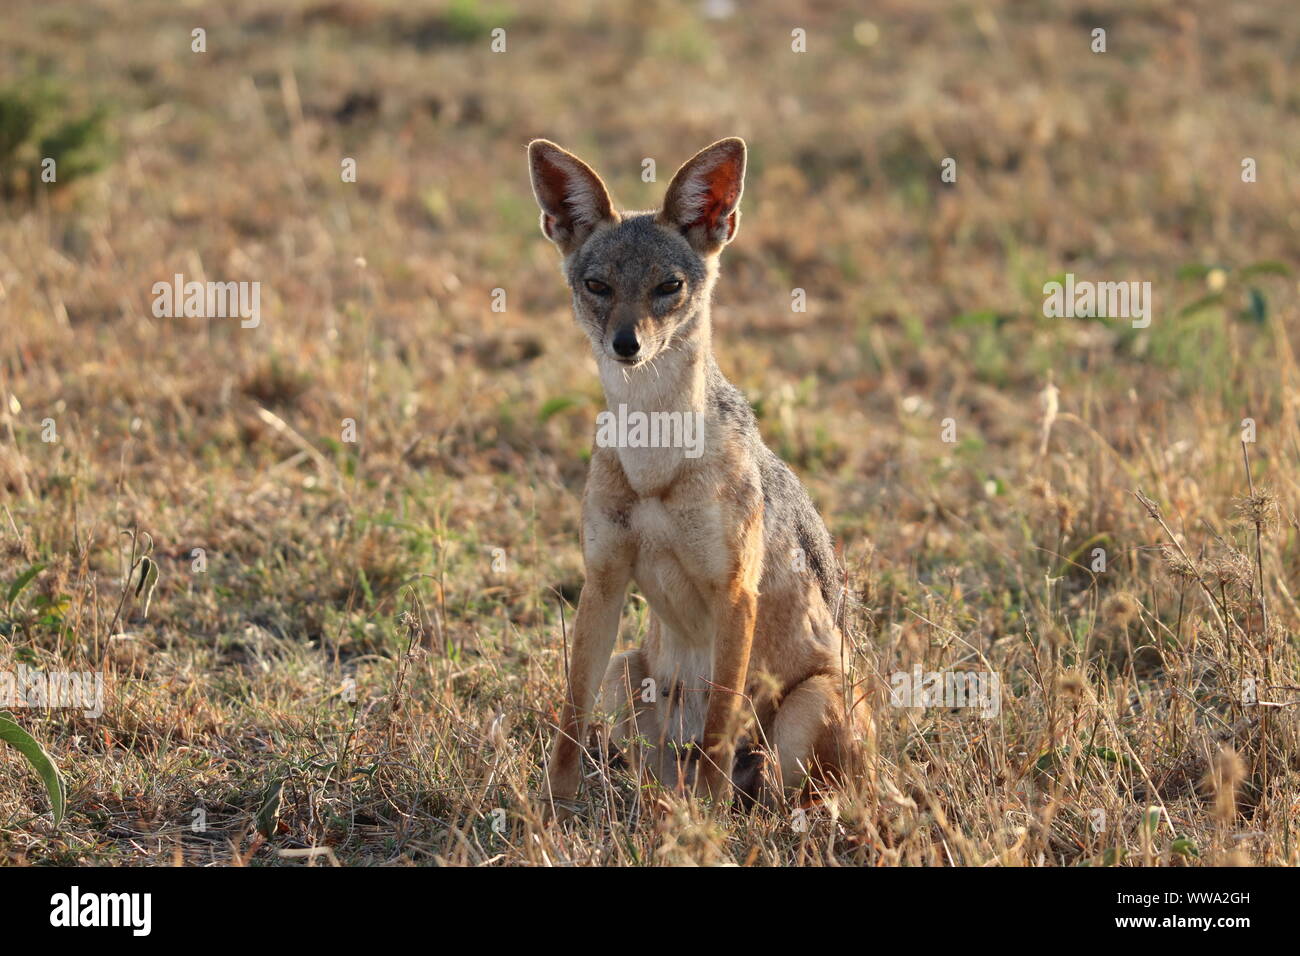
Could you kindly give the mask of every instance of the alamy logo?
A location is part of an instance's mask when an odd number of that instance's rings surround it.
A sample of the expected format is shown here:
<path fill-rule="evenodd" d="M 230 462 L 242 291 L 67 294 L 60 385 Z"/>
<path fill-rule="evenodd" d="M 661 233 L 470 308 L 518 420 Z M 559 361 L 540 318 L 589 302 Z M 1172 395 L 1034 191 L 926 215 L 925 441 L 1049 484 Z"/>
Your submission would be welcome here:
<path fill-rule="evenodd" d="M 1045 317 L 1092 317 L 1132 319 L 1132 328 L 1147 328 L 1151 321 L 1152 297 L 1151 283 L 1147 281 L 1110 282 L 1076 281 L 1072 272 L 1065 275 L 1065 282 L 1049 281 L 1043 287 L 1044 301 L 1043 310 Z"/>
<path fill-rule="evenodd" d="M 183 274 L 175 274 L 171 282 L 160 281 L 153 284 L 151 291 L 155 297 L 152 308 L 153 315 L 157 318 L 197 317 L 202 318 L 240 318 L 242 328 L 256 328 L 260 323 L 260 282 L 212 282 L 185 281 Z"/>
<path fill-rule="evenodd" d="M 993 718 L 1000 714 L 1001 692 L 1000 677 L 997 673 L 949 670 L 945 671 L 924 672 L 917 666 L 910 672 L 897 672 L 891 675 L 890 703 L 901 708 L 916 707 L 965 708 L 978 709 L 982 718 Z"/>
<path fill-rule="evenodd" d="M 67 928 L 86 927 L 131 927 L 135 936 L 148 936 L 151 931 L 151 893 L 82 893 L 75 884 L 68 893 L 55 893 L 51 899 L 50 926 Z"/>
<path fill-rule="evenodd" d="M 704 417 L 703 412 L 629 411 L 626 404 L 619 403 L 617 413 L 607 410 L 598 414 L 596 442 L 599 447 L 626 448 L 683 448 L 685 458 L 698 458 L 703 454 L 704 434 Z"/>
<path fill-rule="evenodd" d="M 20 663 L 16 672 L 0 671 L 0 709 L 39 708 L 67 708 L 80 709 L 87 718 L 97 718 L 103 714 L 104 687 L 102 674 L 94 672 L 41 671 Z"/>

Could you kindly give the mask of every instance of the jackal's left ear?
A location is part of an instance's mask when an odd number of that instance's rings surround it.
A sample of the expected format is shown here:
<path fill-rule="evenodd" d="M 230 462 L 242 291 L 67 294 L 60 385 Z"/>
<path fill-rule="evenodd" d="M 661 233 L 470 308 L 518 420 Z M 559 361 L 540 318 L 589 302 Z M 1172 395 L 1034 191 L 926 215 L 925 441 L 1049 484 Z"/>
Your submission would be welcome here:
<path fill-rule="evenodd" d="M 736 235 L 740 218 L 739 205 L 743 189 L 746 160 L 746 145 L 742 139 L 734 137 L 721 140 L 704 149 L 679 169 L 668 188 L 658 221 L 681 231 L 696 251 L 703 255 L 715 254 Z"/>
<path fill-rule="evenodd" d="M 609 194 L 599 176 L 579 158 L 547 140 L 537 139 L 528 145 L 530 173 L 534 193 L 542 212 L 541 225 L 544 234 L 556 244 L 566 256 L 577 249 L 601 222 L 618 222 Z"/>

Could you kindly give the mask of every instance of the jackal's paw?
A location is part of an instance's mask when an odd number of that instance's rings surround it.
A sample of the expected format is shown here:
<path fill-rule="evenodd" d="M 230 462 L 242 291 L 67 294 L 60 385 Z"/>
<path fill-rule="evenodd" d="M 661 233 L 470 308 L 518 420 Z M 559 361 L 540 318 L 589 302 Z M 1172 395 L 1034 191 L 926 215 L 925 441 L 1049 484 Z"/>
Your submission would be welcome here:
<path fill-rule="evenodd" d="M 547 765 L 541 800 L 545 817 L 560 820 L 567 818 L 577 807 L 576 798 L 581 780 L 580 768 L 576 762 L 553 760 Z"/>
<path fill-rule="evenodd" d="M 737 806 L 742 809 L 747 809 L 763 801 L 765 792 L 768 788 L 768 761 L 766 752 L 751 745 L 739 746 L 733 764 L 732 779 Z"/>
<path fill-rule="evenodd" d="M 577 815 L 583 809 L 583 805 L 576 799 L 564 799 L 544 794 L 540 796 L 539 801 L 541 808 L 540 816 L 543 823 L 563 823 Z"/>
<path fill-rule="evenodd" d="M 730 804 L 733 798 L 733 790 L 732 781 L 730 776 L 711 764 L 706 763 L 698 768 L 696 778 L 696 795 L 707 800 L 716 807 L 720 807 Z"/>

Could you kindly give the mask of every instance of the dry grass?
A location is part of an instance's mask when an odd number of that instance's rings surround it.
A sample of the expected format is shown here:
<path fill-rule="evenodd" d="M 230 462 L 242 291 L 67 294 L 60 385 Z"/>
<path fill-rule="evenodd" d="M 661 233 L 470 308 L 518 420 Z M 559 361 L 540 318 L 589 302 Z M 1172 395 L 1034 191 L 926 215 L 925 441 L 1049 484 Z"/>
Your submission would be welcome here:
<path fill-rule="evenodd" d="M 101 174 L 5 208 L 0 233 L 0 585 L 47 566 L 0 616 L 0 669 L 105 670 L 108 708 L 96 721 L 60 709 L 17 712 L 67 774 L 70 815 L 54 832 L 39 784 L 12 750 L 0 749 L 0 862 L 273 863 L 278 851 L 329 845 L 342 863 L 1039 865 L 1300 863 L 1299 608 L 1300 374 L 1294 358 L 1300 253 L 1300 93 L 1286 71 L 1300 51 L 1300 16 L 1290 3 L 874 4 L 819 3 L 793 20 L 770 2 L 714 22 L 686 3 L 645 2 L 589 19 L 586 3 L 412 5 L 376 0 L 17 2 L 5 10 L 0 85 L 50 73 L 78 108 L 108 106 L 115 152 Z M 759 408 L 764 436 L 804 477 L 840 545 L 847 572 L 846 637 L 876 706 L 868 776 L 802 812 L 711 815 L 592 764 L 586 813 L 562 829 L 539 824 L 539 767 L 562 696 L 562 630 L 583 580 L 576 531 L 585 457 L 600 391 L 528 193 L 522 144 L 543 134 L 591 159 L 627 208 L 653 205 L 672 169 L 700 145 L 736 133 L 753 149 L 743 230 L 725 258 L 715 313 L 721 365 Z M 1157 303 L 1153 324 L 1043 318 L 1041 284 L 1069 270 L 1083 278 L 1152 281 Z M 913 668 L 995 670 L 1005 685 L 1001 717 L 888 705 L 889 675 Z M 151 286 L 174 275 L 262 282 L 262 322 L 152 318 Z M 121 586 L 123 530 L 149 535 L 161 574 L 149 611 Z M 1247 474 L 1238 437 L 1245 417 L 1258 423 Z M 622 639 L 638 639 L 646 610 L 632 600 Z M 791 27 L 808 29 L 809 53 L 790 53 Z M 1109 53 L 1088 51 L 1093 26 L 1108 29 Z M 358 159 L 359 183 L 339 182 L 343 156 Z M 508 52 L 490 53 L 488 31 L 507 27 Z M 208 29 L 208 53 L 189 52 L 193 27 Z M 958 183 L 938 182 L 945 156 L 958 159 Z M 657 159 L 659 184 L 639 181 L 645 156 Z M 1240 182 L 1242 157 L 1258 161 L 1259 182 Z M 808 312 L 790 312 L 791 288 L 808 290 Z M 1271 706 L 1242 706 L 1243 679 Z M 341 441 L 345 418 L 358 422 L 359 442 Z M 950 416 L 959 442 L 939 441 Z"/>

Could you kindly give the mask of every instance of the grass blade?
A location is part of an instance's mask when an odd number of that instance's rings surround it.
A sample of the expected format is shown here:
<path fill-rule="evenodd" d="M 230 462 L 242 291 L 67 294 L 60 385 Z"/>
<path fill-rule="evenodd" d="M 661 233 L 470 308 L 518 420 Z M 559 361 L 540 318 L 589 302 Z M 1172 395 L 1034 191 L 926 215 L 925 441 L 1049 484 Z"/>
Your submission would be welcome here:
<path fill-rule="evenodd" d="M 22 591 L 39 572 L 43 570 L 47 566 L 44 564 L 38 564 L 31 567 L 17 577 L 11 585 L 7 594 L 6 604 L 11 607 L 16 599 Z"/>
<path fill-rule="evenodd" d="M 12 719 L 12 715 L 0 711 L 0 739 L 16 747 L 26 758 L 44 782 L 52 804 L 55 828 L 59 826 L 63 819 L 65 807 L 65 785 L 62 777 L 50 756 L 37 741 Z"/>

